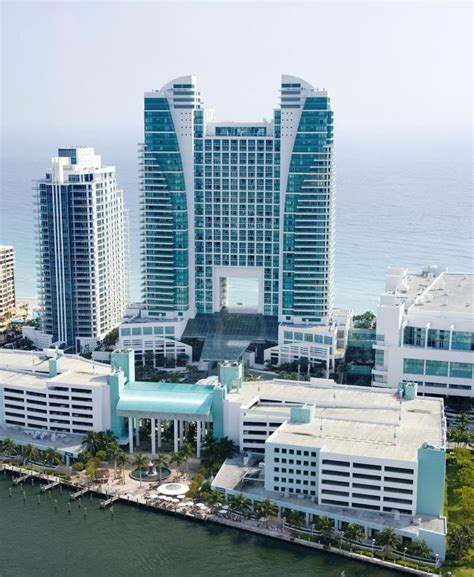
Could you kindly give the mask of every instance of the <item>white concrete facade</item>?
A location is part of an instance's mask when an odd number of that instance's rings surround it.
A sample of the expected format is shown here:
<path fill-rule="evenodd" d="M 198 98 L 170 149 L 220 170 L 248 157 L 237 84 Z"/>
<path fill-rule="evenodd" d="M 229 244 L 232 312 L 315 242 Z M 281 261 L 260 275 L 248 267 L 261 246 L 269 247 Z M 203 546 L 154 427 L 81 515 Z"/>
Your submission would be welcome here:
<path fill-rule="evenodd" d="M 13 246 L 0 245 L 0 320 L 5 319 L 7 315 L 14 313 L 16 305 L 15 286 L 15 255 Z"/>
<path fill-rule="evenodd" d="M 381 295 L 377 313 L 376 353 L 372 384 L 376 387 L 397 387 L 400 381 L 416 381 L 420 394 L 465 397 L 472 398 L 474 394 L 474 341 L 473 274 L 451 273 L 428 267 L 419 274 L 414 274 L 403 268 L 392 268 L 388 270 L 385 292 Z"/>
<path fill-rule="evenodd" d="M 103 165 L 100 156 L 96 155 L 93 148 L 81 146 L 59 149 L 58 156 L 52 159 L 52 166 L 44 178 L 36 181 L 38 257 L 39 270 L 38 275 L 42 320 L 41 332 L 52 336 L 52 342 L 63 342 L 75 352 L 94 349 L 98 341 L 119 324 L 128 300 L 128 244 L 127 217 L 123 201 L 123 192 L 117 188 L 115 167 Z"/>
<path fill-rule="evenodd" d="M 0 425 L 3 431 L 9 431 L 8 435 L 14 439 L 17 434 L 30 435 L 31 439 L 45 439 L 55 440 L 55 435 L 84 435 L 89 431 L 103 431 L 109 429 L 111 424 L 110 396 L 107 376 L 111 367 L 91 362 L 79 357 L 68 355 L 58 356 L 52 351 L 50 359 L 45 353 L 0 350 Z M 43 440 L 42 444 L 48 446 L 48 440 Z"/>

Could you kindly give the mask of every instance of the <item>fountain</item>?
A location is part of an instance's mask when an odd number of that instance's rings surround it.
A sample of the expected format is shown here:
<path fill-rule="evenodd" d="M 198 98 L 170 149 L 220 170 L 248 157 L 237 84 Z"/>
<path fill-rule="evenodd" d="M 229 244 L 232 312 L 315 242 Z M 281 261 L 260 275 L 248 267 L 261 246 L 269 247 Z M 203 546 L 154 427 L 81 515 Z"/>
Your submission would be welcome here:
<path fill-rule="evenodd" d="M 141 475 L 141 481 L 146 482 L 152 482 L 161 481 L 165 479 L 170 476 L 171 472 L 169 468 L 165 467 L 161 467 L 158 471 L 155 464 L 151 460 L 145 468 L 137 468 L 131 471 L 130 476 L 132 478 L 135 480 L 140 480 Z"/>

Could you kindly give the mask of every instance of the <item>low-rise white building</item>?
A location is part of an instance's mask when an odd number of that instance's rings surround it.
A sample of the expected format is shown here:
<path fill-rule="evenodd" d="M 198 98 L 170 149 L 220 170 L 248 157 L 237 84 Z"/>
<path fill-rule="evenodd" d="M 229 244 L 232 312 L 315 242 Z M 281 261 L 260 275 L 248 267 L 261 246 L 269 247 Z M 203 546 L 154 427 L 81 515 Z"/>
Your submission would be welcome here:
<path fill-rule="evenodd" d="M 324 363 L 327 371 L 334 370 L 336 360 L 343 359 L 347 345 L 348 334 L 352 316 L 352 310 L 335 309 L 327 324 L 318 325 L 307 323 L 296 324 L 283 322 L 278 327 L 278 345 L 265 350 L 264 355 L 265 361 L 269 361 L 273 364 L 291 363 L 303 358 L 307 359 L 310 365 Z"/>
<path fill-rule="evenodd" d="M 377 326 L 375 350 L 375 366 L 373 370 L 373 386 L 397 388 L 400 381 L 417 381 L 418 391 L 422 394 L 473 398 L 474 394 L 474 318 L 473 301 L 474 289 L 473 274 L 443 272 L 436 267 L 427 267 L 419 274 L 411 273 L 405 268 L 390 268 L 387 273 L 385 291 L 381 296 L 377 312 Z"/>
<path fill-rule="evenodd" d="M 339 385 L 314 379 L 312 383 L 300 384 L 281 381 L 245 383 L 240 388 L 230 392 L 224 401 L 224 433 L 240 444 L 246 455 L 225 463 L 214 480 L 213 487 L 231 495 L 242 492 L 255 503 L 269 498 L 278 505 L 281 516 L 288 510 L 297 510 L 305 514 L 307 524 L 315 523 L 320 516 L 333 518 L 336 530 L 343 530 L 348 523 L 358 523 L 365 528 L 367 538 L 372 537 L 383 527 L 393 527 L 399 536 L 409 540 L 424 540 L 441 559 L 445 554 L 446 520 L 443 516 L 446 426 L 442 400 L 416 396 L 416 384 L 406 383 L 399 391 Z M 256 455 L 248 454 L 261 452 L 260 463 L 251 465 Z M 257 444 L 256 452 L 251 442 L 255 437 Z"/>
<path fill-rule="evenodd" d="M 110 372 L 110 366 L 98 364 L 74 355 L 58 355 L 53 349 L 48 353 L 43 352 L 11 351 L 0 348 L 0 438 L 11 437 L 20 444 L 32 444 L 42 448 L 54 447 L 74 455 L 80 448 L 84 435 L 89 431 L 103 431 L 111 428 L 111 414 L 108 376 Z"/>
<path fill-rule="evenodd" d="M 192 347 L 180 341 L 181 337 L 186 326 L 186 321 L 182 319 L 172 319 L 164 317 L 157 318 L 148 316 L 144 305 L 138 304 L 129 306 L 122 320 L 119 331 L 119 348 L 124 349 L 132 349 L 135 354 L 135 359 L 140 365 L 150 364 L 146 356 L 150 356 L 154 366 L 162 366 L 165 359 L 176 359 L 184 355 L 191 361 L 192 357 Z"/>

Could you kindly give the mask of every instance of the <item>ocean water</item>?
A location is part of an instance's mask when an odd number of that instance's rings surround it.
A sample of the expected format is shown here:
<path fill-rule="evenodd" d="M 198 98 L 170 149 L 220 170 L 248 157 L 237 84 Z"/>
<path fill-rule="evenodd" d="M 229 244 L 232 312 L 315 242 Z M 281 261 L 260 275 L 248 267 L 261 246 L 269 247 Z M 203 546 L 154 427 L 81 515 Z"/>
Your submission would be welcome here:
<path fill-rule="evenodd" d="M 338 141 L 336 152 L 336 188 L 337 192 L 335 297 L 336 306 L 349 307 L 358 312 L 375 308 L 384 285 L 385 269 L 389 266 L 407 266 L 416 271 L 426 264 L 446 265 L 450 271 L 473 271 L 473 224 L 472 151 L 470 143 L 458 141 L 446 142 L 397 142 L 372 139 L 368 141 L 362 137 L 356 140 Z M 33 180 L 42 176 L 54 151 L 48 148 L 26 157 L 10 155 L 1 159 L 0 228 L 0 243 L 15 245 L 17 260 L 17 295 L 34 296 L 36 292 L 33 197 Z M 106 141 L 96 148 L 105 162 L 116 165 L 119 186 L 124 190 L 126 204 L 130 209 L 131 267 L 131 295 L 133 300 L 140 299 L 139 249 L 138 176 L 135 147 L 129 141 L 124 146 Z M 231 285 L 233 301 L 246 302 L 246 297 L 256 289 L 240 280 Z"/>

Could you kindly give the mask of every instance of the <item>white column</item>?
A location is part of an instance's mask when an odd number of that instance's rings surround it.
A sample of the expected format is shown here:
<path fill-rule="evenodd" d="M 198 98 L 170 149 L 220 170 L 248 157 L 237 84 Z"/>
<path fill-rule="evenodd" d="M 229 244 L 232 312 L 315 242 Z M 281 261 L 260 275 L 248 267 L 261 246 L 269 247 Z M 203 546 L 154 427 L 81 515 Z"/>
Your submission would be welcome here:
<path fill-rule="evenodd" d="M 139 419 L 137 418 L 135 418 L 135 435 L 136 439 L 135 440 L 137 448 L 138 446 L 140 441 L 139 438 Z"/>
<path fill-rule="evenodd" d="M 151 450 L 152 454 L 156 454 L 156 422 L 154 418 L 151 418 Z"/>
<path fill-rule="evenodd" d="M 197 436 L 196 447 L 196 452 L 197 458 L 200 458 L 201 454 L 201 423 L 198 419 L 197 423 L 196 438 Z"/>
<path fill-rule="evenodd" d="M 175 419 L 174 422 L 174 452 L 178 452 L 178 420 Z"/>
<path fill-rule="evenodd" d="M 161 429 L 162 423 L 161 419 L 157 419 L 157 435 L 158 445 L 158 449 L 161 450 Z"/>
<path fill-rule="evenodd" d="M 133 454 L 133 418 L 131 417 L 128 418 L 129 439 L 129 453 L 132 454 Z"/>

